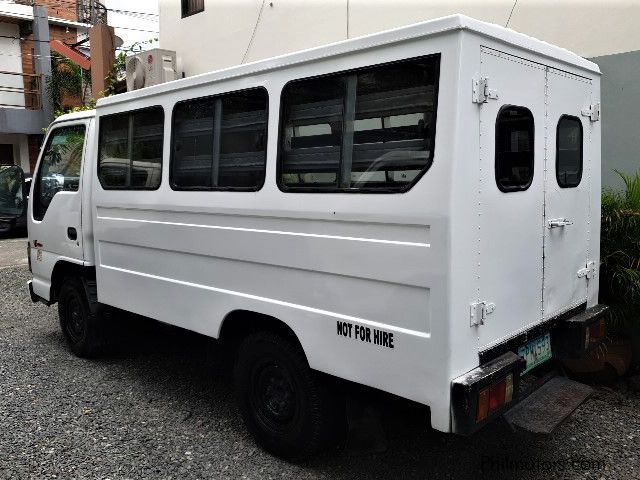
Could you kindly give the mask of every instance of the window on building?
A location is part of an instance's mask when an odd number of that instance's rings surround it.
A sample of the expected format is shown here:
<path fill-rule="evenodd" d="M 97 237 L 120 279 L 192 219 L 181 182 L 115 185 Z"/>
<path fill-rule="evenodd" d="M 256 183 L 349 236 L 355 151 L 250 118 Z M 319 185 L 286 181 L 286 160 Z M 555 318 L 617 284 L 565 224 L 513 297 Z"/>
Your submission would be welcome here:
<path fill-rule="evenodd" d="M 85 136 L 85 125 L 80 125 L 56 128 L 48 138 L 40 164 L 35 185 L 34 216 L 35 220 L 42 220 L 54 196 L 59 192 L 76 192 L 79 188 Z"/>
<path fill-rule="evenodd" d="M 559 186 L 563 188 L 569 188 L 578 186 L 580 184 L 583 170 L 583 133 L 581 120 L 577 117 L 564 115 L 560 119 L 557 126 L 556 149 L 556 176 Z"/>
<path fill-rule="evenodd" d="M 177 190 L 259 190 L 263 184 L 265 176 L 267 128 L 267 113 L 268 99 L 266 90 L 261 88 L 181 102 L 176 105 L 173 116 L 173 148 L 171 166 L 171 187 Z"/>
<path fill-rule="evenodd" d="M 127 189 L 150 190 L 157 189 L 160 185 L 161 179 L 163 147 L 164 113 L 162 107 L 154 107 L 121 114 L 109 115 L 101 118 L 100 125 L 98 176 L 102 187 L 106 189 Z"/>
<path fill-rule="evenodd" d="M 534 121 L 532 113 L 527 108 L 516 106 L 505 106 L 499 111 L 496 122 L 495 149 L 495 172 L 497 187 L 504 192 L 520 191 L 528 189 L 532 182 L 534 173 Z"/>
<path fill-rule="evenodd" d="M 279 186 L 285 190 L 302 191 L 354 191 L 400 192 L 409 189 L 431 165 L 433 156 L 440 56 L 435 56 L 399 62 L 343 73 L 291 82 L 285 86 L 282 95 L 282 106 Z"/>
<path fill-rule="evenodd" d="M 204 0 L 181 0 L 181 8 L 182 18 L 184 18 L 204 11 Z"/>

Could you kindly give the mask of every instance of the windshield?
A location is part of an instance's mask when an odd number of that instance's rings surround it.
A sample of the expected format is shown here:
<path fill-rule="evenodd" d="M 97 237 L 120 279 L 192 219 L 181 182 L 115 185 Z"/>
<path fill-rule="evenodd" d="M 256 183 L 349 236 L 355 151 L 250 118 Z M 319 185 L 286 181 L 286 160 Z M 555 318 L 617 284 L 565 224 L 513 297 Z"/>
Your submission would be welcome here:
<path fill-rule="evenodd" d="M 23 212 L 25 202 L 23 188 L 24 176 L 22 171 L 19 167 L 10 165 L 0 165 L 0 215 L 20 216 Z"/>

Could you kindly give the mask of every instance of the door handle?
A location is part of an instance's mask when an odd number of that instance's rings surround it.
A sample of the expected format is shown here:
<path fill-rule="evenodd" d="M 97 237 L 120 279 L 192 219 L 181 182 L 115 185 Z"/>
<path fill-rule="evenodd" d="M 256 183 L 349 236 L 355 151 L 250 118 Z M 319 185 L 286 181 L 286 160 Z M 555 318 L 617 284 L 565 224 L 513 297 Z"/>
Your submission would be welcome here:
<path fill-rule="evenodd" d="M 67 235 L 70 240 L 75 241 L 77 240 L 77 232 L 76 228 L 72 227 L 68 227 L 67 230 Z"/>
<path fill-rule="evenodd" d="M 557 219 L 552 219 L 548 220 L 548 228 L 552 229 L 555 228 L 563 227 L 574 224 L 573 223 L 573 222 L 564 218 L 561 218 Z"/>

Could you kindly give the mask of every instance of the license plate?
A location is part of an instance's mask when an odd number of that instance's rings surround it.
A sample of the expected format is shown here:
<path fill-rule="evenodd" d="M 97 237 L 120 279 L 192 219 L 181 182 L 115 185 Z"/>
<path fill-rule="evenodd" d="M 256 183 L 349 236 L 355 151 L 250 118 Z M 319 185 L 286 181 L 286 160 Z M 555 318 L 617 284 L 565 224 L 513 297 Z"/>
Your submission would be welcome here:
<path fill-rule="evenodd" d="M 518 355 L 526 360 L 526 367 L 522 374 L 524 374 L 552 358 L 552 354 L 550 336 L 550 332 L 529 341 L 528 343 L 518 348 Z"/>

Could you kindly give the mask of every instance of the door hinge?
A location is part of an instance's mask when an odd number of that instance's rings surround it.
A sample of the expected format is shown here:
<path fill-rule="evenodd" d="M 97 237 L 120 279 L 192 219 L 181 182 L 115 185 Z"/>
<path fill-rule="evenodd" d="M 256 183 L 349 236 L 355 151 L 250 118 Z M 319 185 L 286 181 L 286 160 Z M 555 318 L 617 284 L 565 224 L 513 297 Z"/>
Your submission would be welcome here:
<path fill-rule="evenodd" d="M 479 302 L 475 302 L 470 305 L 470 326 L 475 326 L 484 325 L 487 317 L 490 314 L 495 310 L 496 306 L 494 303 L 485 302 L 484 300 Z"/>
<path fill-rule="evenodd" d="M 489 88 L 489 78 L 487 77 L 477 76 L 472 79 L 472 102 L 480 104 L 488 102 L 488 99 L 498 99 L 498 94 L 496 90 Z"/>
<path fill-rule="evenodd" d="M 600 120 L 601 108 L 600 102 L 595 104 L 592 104 L 582 109 L 581 114 L 585 116 L 589 117 L 591 122 L 595 122 Z"/>
<path fill-rule="evenodd" d="M 578 270 L 577 275 L 579 278 L 586 277 L 587 279 L 591 279 L 595 277 L 596 275 L 596 262 L 592 261 L 588 261 L 585 268 Z"/>

